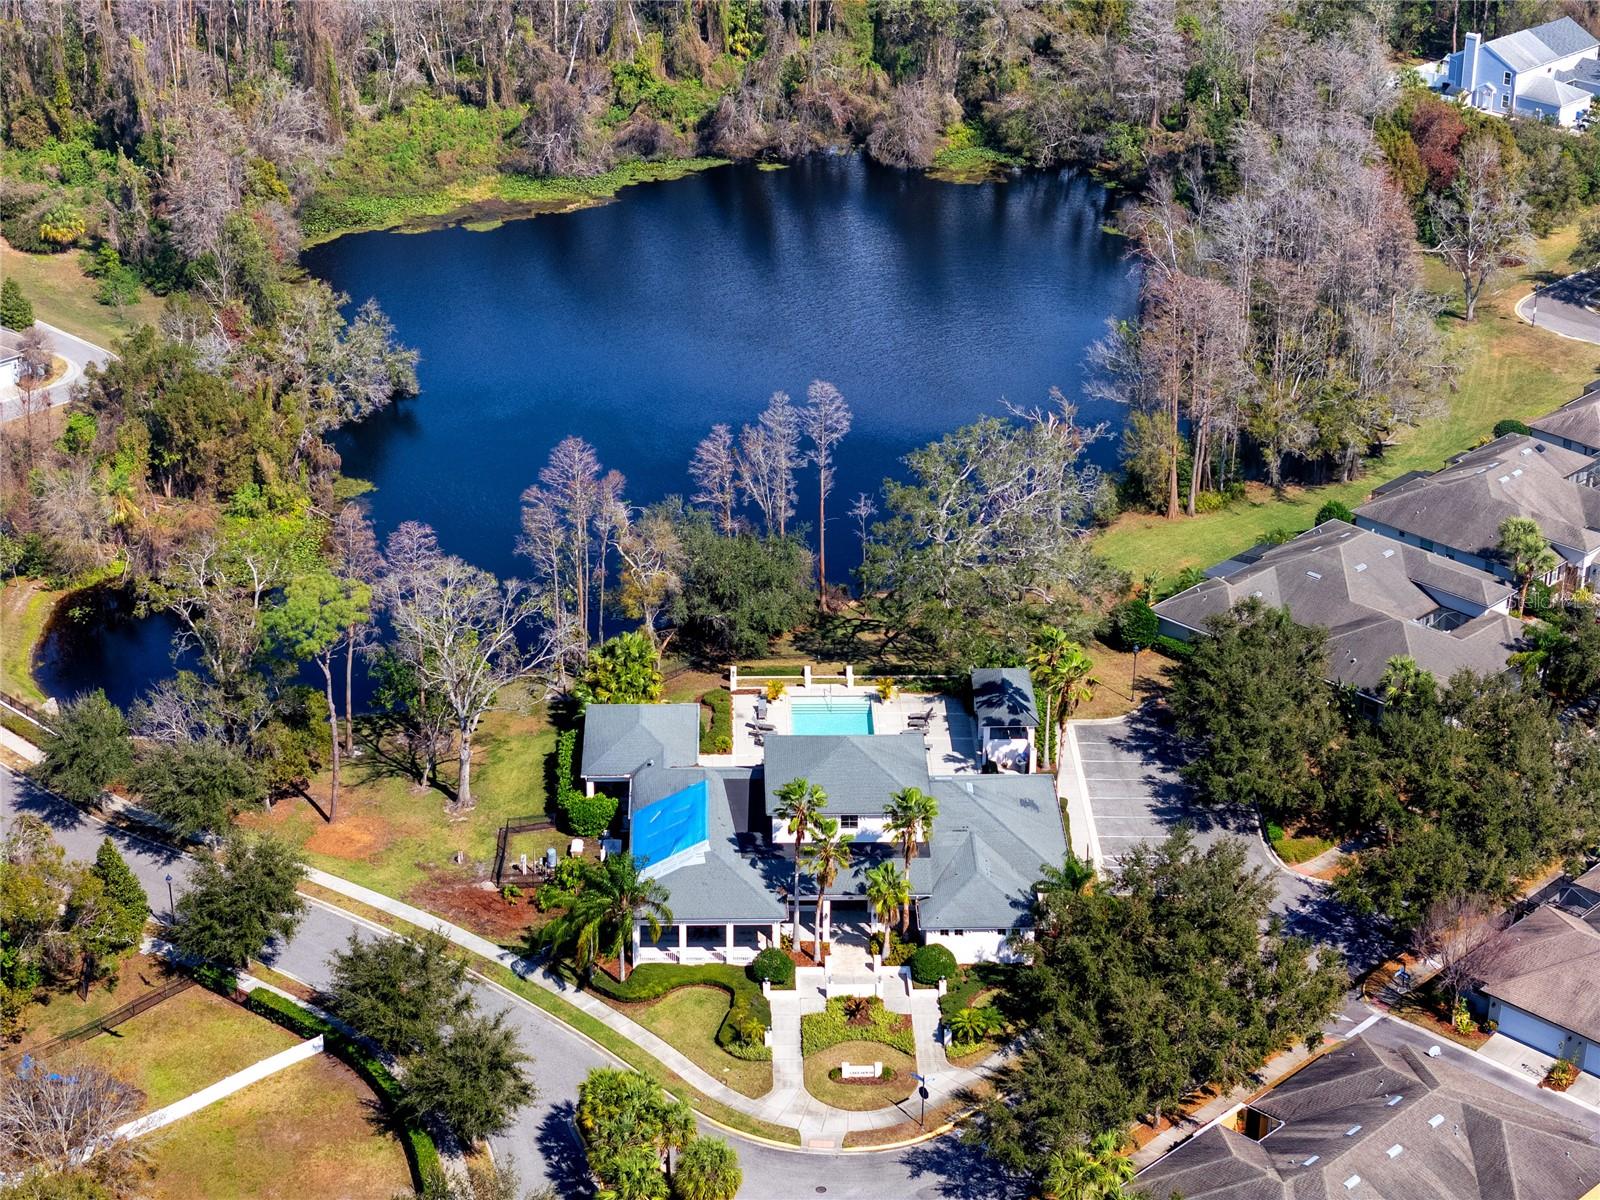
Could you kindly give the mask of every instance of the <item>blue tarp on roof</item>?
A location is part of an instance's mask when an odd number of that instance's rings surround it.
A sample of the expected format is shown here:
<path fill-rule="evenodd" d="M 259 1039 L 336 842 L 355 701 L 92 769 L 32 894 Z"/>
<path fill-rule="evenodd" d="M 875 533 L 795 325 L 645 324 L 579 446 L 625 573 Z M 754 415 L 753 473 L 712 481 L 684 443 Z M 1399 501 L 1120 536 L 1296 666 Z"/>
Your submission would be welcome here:
<path fill-rule="evenodd" d="M 708 786 L 703 779 L 690 786 L 656 801 L 635 814 L 632 832 L 632 853 L 639 866 L 663 863 L 672 856 L 708 843 Z"/>

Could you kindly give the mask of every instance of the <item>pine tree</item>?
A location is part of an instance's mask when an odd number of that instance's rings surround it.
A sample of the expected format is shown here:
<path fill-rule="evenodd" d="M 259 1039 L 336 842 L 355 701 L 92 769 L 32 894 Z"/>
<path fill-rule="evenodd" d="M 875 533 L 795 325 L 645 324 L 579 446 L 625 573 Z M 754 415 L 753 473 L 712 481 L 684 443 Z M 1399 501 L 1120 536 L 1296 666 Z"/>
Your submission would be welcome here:
<path fill-rule="evenodd" d="M 27 300 L 15 278 L 7 278 L 0 286 L 0 324 L 15 331 L 25 331 L 33 325 L 35 320 L 31 302 Z"/>
<path fill-rule="evenodd" d="M 116 949 L 135 947 L 140 943 L 146 919 L 150 911 L 147 894 L 108 836 L 100 845 L 92 871 L 101 882 L 111 915 L 108 943 Z"/>

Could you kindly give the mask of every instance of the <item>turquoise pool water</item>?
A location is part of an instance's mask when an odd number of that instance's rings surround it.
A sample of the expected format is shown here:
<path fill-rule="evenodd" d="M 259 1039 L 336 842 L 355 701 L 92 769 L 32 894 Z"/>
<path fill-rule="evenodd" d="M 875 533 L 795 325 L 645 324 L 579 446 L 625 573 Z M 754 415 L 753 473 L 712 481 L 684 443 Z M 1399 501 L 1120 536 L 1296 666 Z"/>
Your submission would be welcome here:
<path fill-rule="evenodd" d="M 796 699 L 791 702 L 792 710 L 792 732 L 797 735 L 866 735 L 874 733 L 871 701 L 866 699 Z"/>

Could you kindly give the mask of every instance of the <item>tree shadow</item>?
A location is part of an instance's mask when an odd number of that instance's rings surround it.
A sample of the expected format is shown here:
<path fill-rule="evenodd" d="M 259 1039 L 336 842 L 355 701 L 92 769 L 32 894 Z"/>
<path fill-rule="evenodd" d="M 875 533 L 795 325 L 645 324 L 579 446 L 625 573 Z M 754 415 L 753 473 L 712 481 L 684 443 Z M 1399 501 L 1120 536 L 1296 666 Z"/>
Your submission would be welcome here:
<path fill-rule="evenodd" d="M 587 1197 L 594 1194 L 593 1179 L 590 1173 L 586 1156 L 576 1130 L 574 1101 L 563 1100 L 548 1111 L 540 1122 L 534 1143 L 543 1160 L 547 1177 L 556 1194 L 565 1197 Z"/>
<path fill-rule="evenodd" d="M 1009 1170 L 978 1148 L 966 1143 L 956 1136 L 946 1136 L 908 1149 L 901 1158 L 913 1179 L 934 1175 L 942 1181 L 936 1186 L 938 1195 L 956 1200 L 1020 1200 L 1037 1193 L 1028 1177 Z"/>

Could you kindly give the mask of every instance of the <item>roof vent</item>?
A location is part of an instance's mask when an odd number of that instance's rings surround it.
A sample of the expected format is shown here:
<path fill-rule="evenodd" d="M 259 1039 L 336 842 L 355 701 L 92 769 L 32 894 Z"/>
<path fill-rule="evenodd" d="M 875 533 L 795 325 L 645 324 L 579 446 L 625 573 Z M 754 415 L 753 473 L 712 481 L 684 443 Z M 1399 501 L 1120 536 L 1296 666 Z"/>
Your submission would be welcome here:
<path fill-rule="evenodd" d="M 1403 1098 L 1403 1094 L 1396 1094 L 1390 1098 L 1386 1103 L 1386 1107 L 1392 1107 L 1402 1102 Z"/>
<path fill-rule="evenodd" d="M 1368 564 L 1364 563 L 1359 563 L 1355 566 L 1355 570 L 1357 573 L 1364 572 L 1367 568 Z"/>
<path fill-rule="evenodd" d="M 1519 477 L 1523 474 L 1523 470 L 1520 468 L 1516 468 L 1511 473 L 1513 477 Z"/>
<path fill-rule="evenodd" d="M 1396 552 L 1392 549 L 1386 549 L 1383 553 L 1384 558 L 1392 557 Z"/>
<path fill-rule="evenodd" d="M 1436 1114 L 1429 1119 L 1428 1124 L 1431 1128 L 1437 1129 L 1445 1120 L 1443 1114 Z"/>
<path fill-rule="evenodd" d="M 1263 597 L 1262 591 L 1256 590 L 1251 593 L 1252 598 L 1259 599 Z"/>
<path fill-rule="evenodd" d="M 1430 1046 L 1426 1053 L 1429 1058 L 1438 1058 L 1442 1052 L 1440 1046 L 1435 1044 Z"/>
<path fill-rule="evenodd" d="M 1308 570 L 1304 573 L 1310 578 L 1319 580 L 1323 577 L 1319 572 Z"/>
<path fill-rule="evenodd" d="M 1527 455 L 1534 452 L 1534 448 L 1530 446 L 1531 447 L 1525 447 L 1519 452 L 1523 455 Z"/>
<path fill-rule="evenodd" d="M 1393 1159 L 1399 1156 L 1403 1151 L 1403 1146 L 1397 1143 L 1388 1148 L 1386 1154 L 1388 1158 Z"/>
<path fill-rule="evenodd" d="M 1344 1181 L 1344 1186 L 1346 1190 L 1351 1190 L 1361 1183 L 1361 1178 L 1358 1174 L 1354 1174 Z"/>
<path fill-rule="evenodd" d="M 1358 1123 L 1349 1128 L 1346 1132 L 1344 1136 L 1349 1137 L 1353 1136 L 1362 1129 L 1362 1125 Z"/>
<path fill-rule="evenodd" d="M 1311 1166 L 1320 1161 L 1320 1155 L 1312 1154 L 1305 1159 L 1301 1164 L 1302 1166 L 1307 1167 Z"/>
<path fill-rule="evenodd" d="M 1502 484 L 1508 483 L 1510 479 L 1510 475 L 1503 475 L 1498 477 L 1498 482 Z"/>

